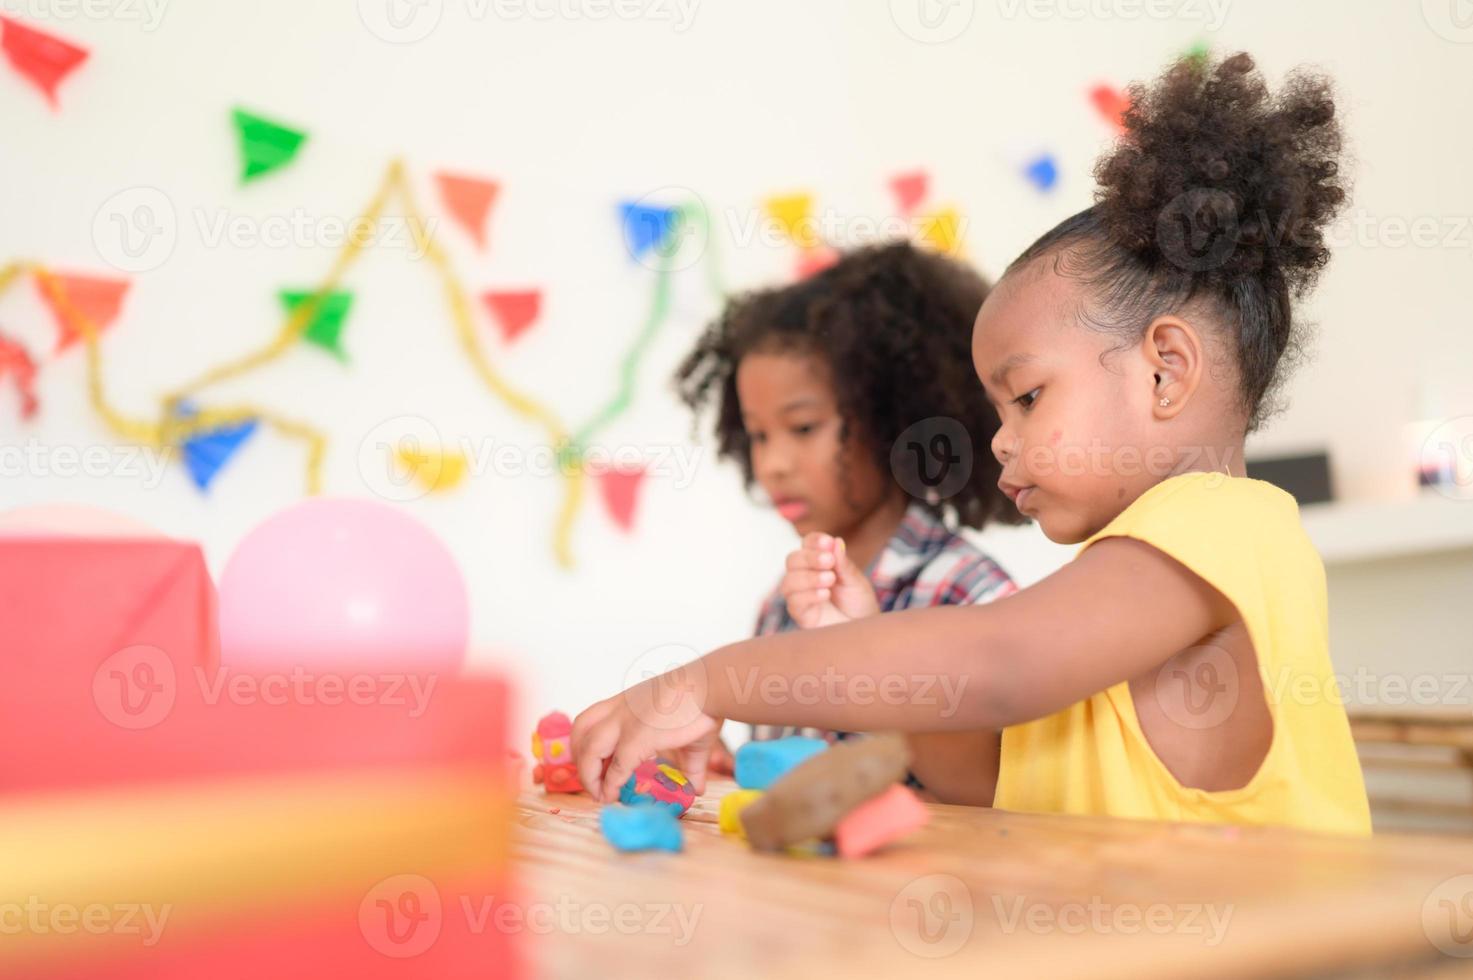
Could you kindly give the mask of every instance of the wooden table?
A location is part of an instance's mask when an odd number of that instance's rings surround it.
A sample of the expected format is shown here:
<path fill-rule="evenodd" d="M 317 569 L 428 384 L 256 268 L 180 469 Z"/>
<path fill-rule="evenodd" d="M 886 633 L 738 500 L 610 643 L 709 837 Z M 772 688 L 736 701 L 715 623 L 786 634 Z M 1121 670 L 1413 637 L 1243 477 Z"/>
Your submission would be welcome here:
<path fill-rule="evenodd" d="M 718 781 L 685 817 L 685 853 L 616 854 L 598 832 L 598 806 L 586 796 L 546 795 L 537 787 L 521 793 L 515 852 L 528 949 L 540 977 L 634 977 L 900 977 L 1162 977 L 1329 976 L 1371 967 L 1394 969 L 1397 976 L 1473 975 L 1473 844 L 1422 838 L 1343 839 L 1275 830 L 1032 815 L 932 804 L 932 823 L 901 844 L 864 860 L 764 855 L 717 830 L 717 802 L 733 785 Z M 1436 943 L 1467 958 L 1445 957 Z"/>

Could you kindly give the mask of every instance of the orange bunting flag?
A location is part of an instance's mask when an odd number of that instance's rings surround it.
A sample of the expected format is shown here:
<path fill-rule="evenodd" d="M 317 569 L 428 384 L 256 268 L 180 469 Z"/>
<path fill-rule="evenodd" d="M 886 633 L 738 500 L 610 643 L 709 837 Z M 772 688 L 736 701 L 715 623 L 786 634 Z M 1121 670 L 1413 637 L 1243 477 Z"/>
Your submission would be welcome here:
<path fill-rule="evenodd" d="M 493 181 L 441 172 L 435 175 L 442 201 L 451 216 L 475 242 L 479 249 L 485 249 L 487 244 L 486 221 L 491 207 L 499 193 L 499 184 Z"/>
<path fill-rule="evenodd" d="M 8 376 L 13 376 L 21 399 L 20 417 L 27 419 L 33 418 L 40 406 L 35 390 L 36 365 L 26 348 L 16 341 L 0 335 L 0 382 Z"/>
<path fill-rule="evenodd" d="M 770 197 L 763 203 L 768 215 L 794 244 L 804 249 L 817 247 L 821 242 L 810 220 L 813 204 L 813 196 L 807 192 Z"/>
<path fill-rule="evenodd" d="M 647 473 L 646 468 L 641 465 L 633 467 L 611 467 L 597 471 L 601 495 L 607 511 L 616 524 L 626 532 L 632 530 L 638 494 Z"/>
<path fill-rule="evenodd" d="M 73 311 L 88 320 L 99 333 L 108 327 L 118 315 L 123 298 L 130 284 L 127 280 L 113 279 L 88 276 L 54 274 L 51 278 L 55 287 L 62 295 L 63 303 L 48 289 L 44 287 L 40 278 L 36 279 L 37 287 L 56 319 L 59 333 L 56 349 L 58 354 L 82 338 L 81 326 L 70 316 Z"/>
<path fill-rule="evenodd" d="M 899 212 L 904 216 L 909 217 L 914 213 L 927 196 L 929 188 L 929 177 L 923 170 L 898 175 L 891 179 L 890 186 L 896 199 Z"/>
<path fill-rule="evenodd" d="M 504 341 L 512 342 L 537 319 L 540 313 L 542 295 L 540 289 L 510 291 L 488 291 L 482 294 L 482 299 L 499 327 Z"/>
<path fill-rule="evenodd" d="M 15 70 L 42 91 L 54 109 L 58 104 L 56 90 L 61 82 L 88 57 L 87 49 L 26 26 L 11 18 L 0 16 L 0 49 Z"/>
<path fill-rule="evenodd" d="M 1090 89 L 1090 100 L 1101 117 L 1118 132 L 1124 132 L 1123 116 L 1130 105 L 1129 97 L 1110 84 L 1101 83 Z"/>

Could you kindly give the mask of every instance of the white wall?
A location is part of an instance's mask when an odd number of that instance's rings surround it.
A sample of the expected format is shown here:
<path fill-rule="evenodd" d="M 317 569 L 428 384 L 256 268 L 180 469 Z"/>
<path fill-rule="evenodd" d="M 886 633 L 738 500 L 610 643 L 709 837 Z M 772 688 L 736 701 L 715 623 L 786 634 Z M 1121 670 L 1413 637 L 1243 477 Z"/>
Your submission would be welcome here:
<path fill-rule="evenodd" d="M 735 241 L 766 195 L 809 188 L 824 211 L 858 222 L 891 215 L 888 176 L 919 165 L 933 172 L 933 201 L 962 207 L 970 255 L 994 273 L 1039 232 L 1089 202 L 1089 164 L 1109 136 L 1084 97 L 1091 83 L 1149 75 L 1196 40 L 1253 51 L 1272 74 L 1307 61 L 1336 75 L 1357 158 L 1355 207 L 1380 229 L 1348 234 L 1307 314 L 1323 326 L 1317 361 L 1294 382 L 1292 408 L 1258 443 L 1271 449 L 1330 444 L 1341 491 L 1356 498 L 1409 493 L 1405 427 L 1423 414 L 1473 412 L 1436 392 L 1466 388 L 1473 343 L 1466 316 L 1472 245 L 1472 159 L 1473 53 L 1435 3 L 1252 2 L 963 2 L 948 9 L 972 21 L 947 43 L 919 43 L 902 30 L 907 2 L 704 0 L 680 33 L 652 0 L 639 21 L 567 15 L 591 8 L 560 0 L 552 20 L 498 16 L 496 6 L 444 2 L 439 26 L 417 44 L 387 44 L 366 29 L 353 2 L 167 3 L 155 25 L 140 2 L 96 19 L 52 0 L 15 0 L 5 11 L 93 48 L 91 60 L 64 87 L 56 114 L 16 77 L 0 77 L 0 256 L 30 256 L 66 270 L 108 272 L 91 237 L 95 213 L 116 192 L 142 184 L 162 189 L 178 217 L 179 242 L 169 261 L 136 276 L 125 310 L 103 345 L 114 401 L 141 415 L 167 387 L 261 343 L 277 328 L 276 288 L 313 284 L 331 264 L 333 248 L 211 245 L 200 231 L 222 216 L 349 218 L 365 203 L 390 157 L 407 159 L 423 204 L 435 205 L 428 174 L 443 167 L 490 175 L 504 182 L 484 255 L 447 225 L 441 233 L 470 289 L 530 283 L 549 290 L 543 321 L 514 348 L 489 347 L 506 372 L 569 419 L 585 418 L 612 390 L 615 362 L 645 314 L 652 275 L 625 255 L 612 214 L 617 200 L 671 187 L 696 191 L 717 214 L 717 243 L 728 283 L 748 287 L 786 275 L 791 255 L 784 248 Z M 576 533 L 577 571 L 557 570 L 547 543 L 559 491 L 555 479 L 481 477 L 456 495 L 404 505 L 448 539 L 474 590 L 479 658 L 513 660 L 526 681 L 531 709 L 576 708 L 616 687 L 642 651 L 673 642 L 701 649 L 744 635 L 791 539 L 784 524 L 745 502 L 733 471 L 706 456 L 689 488 L 664 479 L 647 487 L 637 534 L 622 537 L 593 502 L 585 506 Z M 357 445 L 378 423 L 404 413 L 429 417 L 445 435 L 537 445 L 541 437 L 483 390 L 458 353 L 440 292 L 427 265 L 386 250 L 353 270 L 347 370 L 311 349 L 218 392 L 314 421 L 332 433 L 326 488 L 340 496 L 370 493 L 357 467 Z M 205 500 L 176 468 L 155 488 L 129 478 L 8 477 L 0 486 L 0 505 L 64 499 L 110 506 L 202 542 L 217 573 L 243 532 L 301 495 L 301 456 L 296 446 L 269 435 L 251 442 Z M 607 445 L 684 445 L 690 427 L 666 380 L 714 305 L 696 268 L 679 274 L 676 316 L 649 356 L 635 408 L 603 437 Z M 86 403 L 80 355 L 45 362 L 39 420 L 18 424 L 9 392 L 0 393 L 0 432 L 6 441 L 79 446 L 113 443 Z M 240 188 L 227 109 L 237 103 L 309 128 L 311 140 L 291 168 Z M 52 324 L 28 287 L 0 301 L 0 329 L 49 352 Z M 1001 536 L 998 554 L 1029 581 L 1061 559 L 1032 533 Z M 1034 148 L 1056 152 L 1064 175 L 1056 195 L 1039 196 L 1015 174 L 1014 160 Z M 1423 218 L 1461 237 L 1434 247 L 1396 246 L 1393 220 Z"/>

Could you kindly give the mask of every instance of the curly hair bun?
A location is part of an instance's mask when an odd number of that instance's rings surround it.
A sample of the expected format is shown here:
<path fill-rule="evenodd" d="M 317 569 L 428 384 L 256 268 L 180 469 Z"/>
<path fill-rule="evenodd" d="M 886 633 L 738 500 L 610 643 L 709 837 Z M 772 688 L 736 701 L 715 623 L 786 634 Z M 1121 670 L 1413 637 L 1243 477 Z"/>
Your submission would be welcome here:
<path fill-rule="evenodd" d="M 1271 93 L 1249 54 L 1239 53 L 1218 62 L 1195 56 L 1178 61 L 1153 84 L 1131 86 L 1122 139 L 1096 166 L 1096 211 L 1108 237 L 1153 268 L 1188 273 L 1198 287 L 1227 290 L 1247 276 L 1299 294 L 1311 287 L 1329 257 L 1324 231 L 1346 198 L 1338 163 L 1343 140 L 1328 79 L 1302 70 L 1291 75 L 1277 93 Z"/>

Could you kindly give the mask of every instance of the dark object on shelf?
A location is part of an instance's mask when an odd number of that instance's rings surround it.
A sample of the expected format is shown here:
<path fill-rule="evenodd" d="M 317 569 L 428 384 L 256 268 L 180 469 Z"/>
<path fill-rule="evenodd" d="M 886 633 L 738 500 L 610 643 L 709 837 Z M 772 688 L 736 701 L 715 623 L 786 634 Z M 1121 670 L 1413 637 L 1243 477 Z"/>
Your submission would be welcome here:
<path fill-rule="evenodd" d="M 1309 504 L 1329 502 L 1333 499 L 1328 453 L 1318 453 L 1248 460 L 1246 464 L 1247 476 L 1272 483 L 1291 494 L 1301 506 Z"/>

